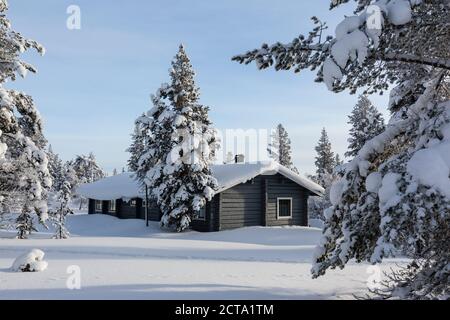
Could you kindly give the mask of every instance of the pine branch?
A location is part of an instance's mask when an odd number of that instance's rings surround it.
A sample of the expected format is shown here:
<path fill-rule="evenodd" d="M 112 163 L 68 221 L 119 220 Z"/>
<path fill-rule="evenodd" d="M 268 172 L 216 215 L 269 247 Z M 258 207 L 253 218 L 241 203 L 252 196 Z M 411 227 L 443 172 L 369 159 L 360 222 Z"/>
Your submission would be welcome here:
<path fill-rule="evenodd" d="M 398 62 L 418 64 L 430 66 L 437 68 L 445 69 L 450 71 L 450 59 L 440 59 L 424 57 L 419 57 L 414 55 L 406 54 L 387 53 L 385 54 L 381 53 L 377 55 L 376 54 L 376 58 L 384 61 L 391 62 Z"/>

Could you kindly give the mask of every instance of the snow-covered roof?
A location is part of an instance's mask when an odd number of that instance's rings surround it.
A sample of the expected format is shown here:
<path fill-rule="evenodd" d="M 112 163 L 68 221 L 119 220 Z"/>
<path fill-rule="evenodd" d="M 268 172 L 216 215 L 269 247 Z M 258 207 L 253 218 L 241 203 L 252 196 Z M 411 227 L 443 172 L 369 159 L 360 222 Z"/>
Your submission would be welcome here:
<path fill-rule="evenodd" d="M 243 183 L 260 175 L 273 175 L 279 173 L 307 189 L 317 195 L 322 195 L 325 191 L 321 186 L 308 179 L 297 174 L 291 170 L 273 161 L 264 161 L 266 162 L 245 163 L 241 163 L 221 165 L 214 165 L 212 168 L 213 174 L 218 181 L 219 187 L 218 193 L 237 185 Z"/>
<path fill-rule="evenodd" d="M 126 172 L 121 174 L 104 178 L 93 183 L 85 184 L 81 185 L 77 190 L 77 193 L 87 198 L 99 200 L 128 199 L 139 198 L 144 198 L 145 194 L 139 184 L 135 179 L 133 173 Z"/>
<path fill-rule="evenodd" d="M 213 174 L 217 180 L 219 186 L 218 193 L 250 180 L 260 175 L 273 175 L 278 173 L 284 176 L 302 186 L 317 195 L 324 195 L 324 189 L 319 185 L 310 180 L 275 162 L 268 161 L 266 162 L 243 163 L 220 165 L 213 165 L 212 170 Z M 133 173 L 123 173 L 115 176 L 105 178 L 93 183 L 81 185 L 77 190 L 79 194 L 87 198 L 101 200 L 108 200 L 124 198 L 124 199 L 143 198 L 144 194 L 142 189 L 139 184 L 135 179 Z"/>

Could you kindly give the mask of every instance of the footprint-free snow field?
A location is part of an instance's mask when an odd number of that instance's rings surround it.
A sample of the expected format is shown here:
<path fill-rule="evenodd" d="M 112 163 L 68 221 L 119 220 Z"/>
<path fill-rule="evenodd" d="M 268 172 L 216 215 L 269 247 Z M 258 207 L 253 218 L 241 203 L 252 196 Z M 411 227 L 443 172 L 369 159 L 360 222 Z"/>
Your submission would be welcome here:
<path fill-rule="evenodd" d="M 105 215 L 76 215 L 69 217 L 68 224 L 72 237 L 66 240 L 51 240 L 51 230 L 34 234 L 30 240 L 16 240 L 12 232 L 0 231 L 0 299 L 349 299 L 367 294 L 367 283 L 378 276 L 380 271 L 366 264 L 351 263 L 343 270 L 333 270 L 320 279 L 312 279 L 310 273 L 312 254 L 321 234 L 321 229 L 298 227 L 253 227 L 214 233 L 187 232 L 180 234 L 162 232 L 156 223 L 152 223 L 148 229 L 142 220 L 121 220 Z M 17 273 L 9 270 L 16 257 L 34 248 L 44 250 L 48 269 L 37 273 Z M 394 267 L 403 260 L 388 260 L 381 266 L 381 271 Z M 68 289 L 79 285 L 80 289 Z"/>

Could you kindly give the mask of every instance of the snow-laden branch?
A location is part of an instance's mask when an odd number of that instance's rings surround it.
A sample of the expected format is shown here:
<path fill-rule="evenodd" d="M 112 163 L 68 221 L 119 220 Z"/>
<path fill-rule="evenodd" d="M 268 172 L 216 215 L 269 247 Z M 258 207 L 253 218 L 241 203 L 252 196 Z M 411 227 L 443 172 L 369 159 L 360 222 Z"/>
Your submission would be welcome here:
<path fill-rule="evenodd" d="M 427 57 L 421 57 L 413 55 L 407 54 L 385 53 L 387 54 L 380 54 L 375 56 L 381 60 L 391 62 L 398 62 L 418 64 L 426 65 L 447 70 L 450 70 L 450 59 L 443 59 Z"/>

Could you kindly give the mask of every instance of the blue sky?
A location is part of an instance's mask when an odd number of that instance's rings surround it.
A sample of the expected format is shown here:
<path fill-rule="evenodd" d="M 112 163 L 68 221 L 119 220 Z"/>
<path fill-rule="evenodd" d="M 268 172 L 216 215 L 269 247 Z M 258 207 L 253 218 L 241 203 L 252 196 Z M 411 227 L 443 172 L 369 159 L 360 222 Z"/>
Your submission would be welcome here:
<path fill-rule="evenodd" d="M 45 121 L 45 133 L 54 150 L 66 161 L 78 154 L 95 153 L 100 164 L 109 172 L 126 164 L 128 154 L 124 151 L 129 144 L 135 118 L 150 107 L 149 95 L 155 91 L 162 82 L 167 82 L 170 63 L 180 43 L 184 44 L 197 74 L 197 83 L 201 89 L 201 102 L 211 107 L 210 117 L 218 129 L 270 129 L 282 122 L 292 139 L 294 160 L 301 172 L 314 172 L 314 148 L 323 126 L 327 128 L 335 151 L 342 155 L 346 151 L 348 129 L 347 118 L 358 97 L 347 93 L 333 94 L 324 85 L 313 82 L 315 74 L 308 71 L 298 75 L 291 72 L 257 71 L 255 65 L 243 66 L 231 61 L 232 56 L 260 46 L 262 42 L 272 43 L 277 41 L 288 42 L 301 33 L 307 33 L 311 27 L 310 16 L 315 15 L 329 23 L 331 32 L 343 16 L 351 14 L 352 4 L 329 12 L 329 0 L 303 1 L 230 0 L 224 1 L 192 0 L 188 1 L 174 0 L 156 1 L 130 0 L 123 2 L 110 0 L 80 1 L 46 0 L 39 1 L 10 0 L 9 17 L 15 30 L 42 43 L 48 51 L 44 57 L 28 53 L 23 57 L 38 68 L 39 73 L 8 85 L 32 95 Z M 81 7 L 81 30 L 66 29 L 67 7 L 72 4 Z M 386 115 L 387 97 L 373 96 L 372 101 Z"/>

